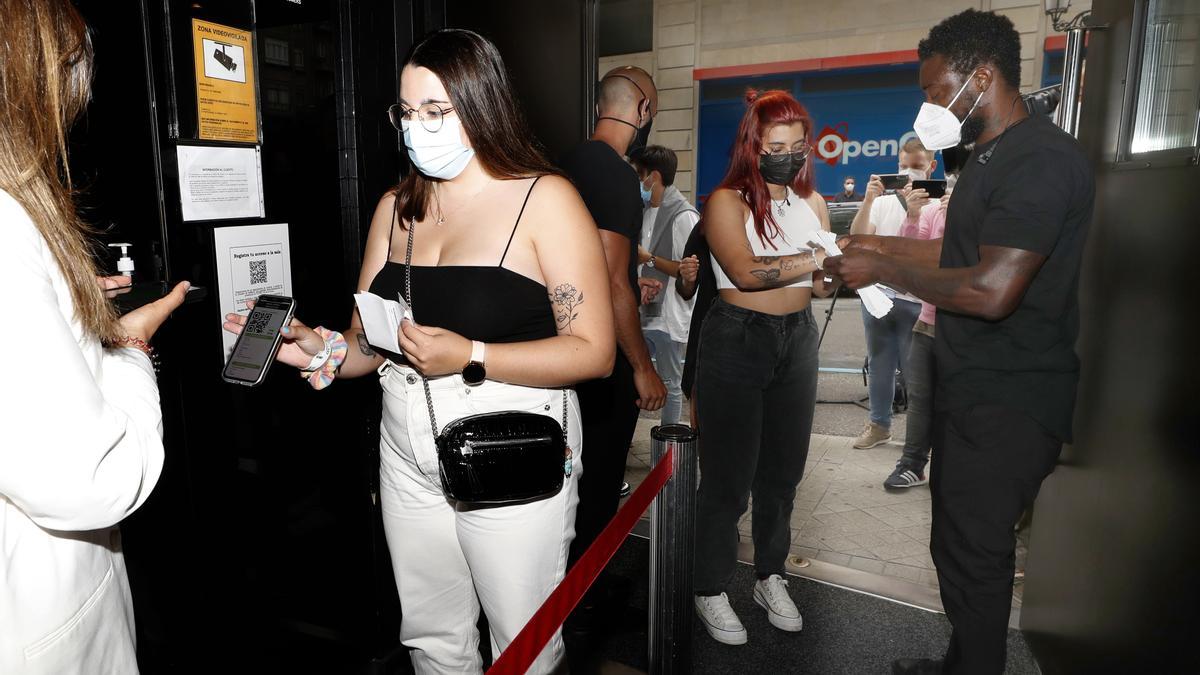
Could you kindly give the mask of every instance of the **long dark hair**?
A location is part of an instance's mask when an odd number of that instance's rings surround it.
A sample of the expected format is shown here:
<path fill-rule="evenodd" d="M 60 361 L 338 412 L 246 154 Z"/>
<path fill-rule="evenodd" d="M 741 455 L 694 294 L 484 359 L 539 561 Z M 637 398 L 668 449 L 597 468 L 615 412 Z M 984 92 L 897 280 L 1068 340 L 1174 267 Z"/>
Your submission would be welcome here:
<path fill-rule="evenodd" d="M 531 133 L 518 105 L 503 61 L 496 47 L 484 37 L 472 31 L 461 29 L 442 29 L 429 34 L 413 47 L 403 66 L 424 67 L 434 73 L 441 81 L 481 164 L 488 174 L 499 179 L 515 179 L 561 173 L 548 160 Z M 432 181 L 414 169 L 401 182 L 395 190 L 402 227 L 404 222 L 424 219 L 431 194 Z"/>
<path fill-rule="evenodd" d="M 776 248 L 770 240 L 779 235 L 779 227 L 771 212 L 769 191 L 759 169 L 759 157 L 765 132 L 779 124 L 801 123 L 810 149 L 812 142 L 812 119 L 802 104 L 785 91 L 773 90 L 760 93 L 751 89 L 746 96 L 748 107 L 740 123 L 731 153 L 729 170 L 717 189 L 732 189 L 740 192 L 743 200 L 752 212 L 756 232 L 763 243 Z M 799 197 L 806 198 L 812 194 L 813 168 L 811 153 L 807 162 L 790 186 Z"/>

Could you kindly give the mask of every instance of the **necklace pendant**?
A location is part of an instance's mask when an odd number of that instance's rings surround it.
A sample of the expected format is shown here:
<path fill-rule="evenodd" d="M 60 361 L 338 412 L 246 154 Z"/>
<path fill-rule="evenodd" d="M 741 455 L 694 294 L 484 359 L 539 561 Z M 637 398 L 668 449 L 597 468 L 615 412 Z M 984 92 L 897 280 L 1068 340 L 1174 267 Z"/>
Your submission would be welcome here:
<path fill-rule="evenodd" d="M 777 205 L 777 214 L 781 217 L 785 215 L 785 212 L 782 205 Z"/>

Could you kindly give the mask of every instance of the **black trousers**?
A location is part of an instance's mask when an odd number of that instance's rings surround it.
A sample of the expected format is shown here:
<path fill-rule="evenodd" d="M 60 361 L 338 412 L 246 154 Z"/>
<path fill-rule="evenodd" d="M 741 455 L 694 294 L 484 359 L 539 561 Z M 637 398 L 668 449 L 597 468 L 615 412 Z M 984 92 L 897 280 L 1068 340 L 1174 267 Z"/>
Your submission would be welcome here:
<path fill-rule="evenodd" d="M 753 496 L 752 531 L 757 575 L 783 574 L 791 536 L 790 516 L 807 457 L 816 397 L 818 331 L 810 309 L 782 316 L 759 313 L 717 300 L 703 323 L 696 380 L 696 396 L 700 429 L 698 452 L 701 477 L 698 494 L 695 560 L 695 594 L 712 596 L 722 592 L 735 565 L 738 540 L 737 521 L 747 509 L 748 497 Z"/>
<path fill-rule="evenodd" d="M 579 486 L 579 500 L 575 522 L 576 536 L 571 547 L 568 566 L 573 566 L 617 512 L 620 499 L 619 493 L 624 477 L 628 452 L 635 432 L 639 413 L 632 366 L 618 350 L 613 372 L 609 377 L 580 384 L 577 389 L 582 419 L 582 459 L 583 471 Z"/>
<path fill-rule="evenodd" d="M 962 410 L 935 412 L 934 419 L 931 487 L 933 507 L 930 550 L 937 569 L 942 602 L 953 629 L 943 671 L 948 674 L 999 675 L 1005 668 L 1007 628 L 1011 604 L 1015 554 L 1015 527 L 1024 510 L 1033 503 L 1044 478 L 1053 470 L 1063 443 L 1025 413 L 997 404 L 978 404 Z"/>
<path fill-rule="evenodd" d="M 936 373 L 934 363 L 934 338 L 924 333 L 914 331 L 911 338 L 904 378 L 907 395 L 905 442 L 901 462 L 909 468 L 918 472 L 924 471 L 929 459 L 933 418 L 934 384 Z"/>

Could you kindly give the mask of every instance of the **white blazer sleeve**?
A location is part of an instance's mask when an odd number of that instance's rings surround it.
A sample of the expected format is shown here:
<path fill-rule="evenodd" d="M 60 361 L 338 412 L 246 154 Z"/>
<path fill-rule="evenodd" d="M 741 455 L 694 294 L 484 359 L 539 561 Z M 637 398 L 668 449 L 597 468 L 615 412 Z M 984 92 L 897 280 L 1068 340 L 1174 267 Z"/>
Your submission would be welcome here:
<path fill-rule="evenodd" d="M 61 307 L 71 307 L 68 299 L 62 305 L 51 278 L 59 274 L 42 238 L 26 215 L 6 193 L 0 195 L 0 314 L 9 323 L 3 330 L 3 381 L 0 385 L 0 498 L 6 498 L 42 527 L 57 530 L 90 530 L 113 525 L 142 505 L 160 476 L 162 465 L 161 417 L 156 380 L 147 356 L 135 350 L 106 351 L 97 363 L 98 347 L 93 338 L 77 338 Z M 94 357 L 89 365 L 86 350 Z"/>

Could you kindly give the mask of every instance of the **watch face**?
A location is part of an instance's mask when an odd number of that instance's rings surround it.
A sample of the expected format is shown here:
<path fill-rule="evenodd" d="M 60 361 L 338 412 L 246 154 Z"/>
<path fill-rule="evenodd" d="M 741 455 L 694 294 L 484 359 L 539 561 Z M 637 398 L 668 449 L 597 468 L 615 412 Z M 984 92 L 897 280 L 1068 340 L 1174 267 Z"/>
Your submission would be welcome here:
<path fill-rule="evenodd" d="M 486 372 L 483 364 L 476 362 L 470 362 L 464 368 L 462 372 L 462 376 L 465 383 L 474 385 L 483 382 L 486 376 Z"/>

